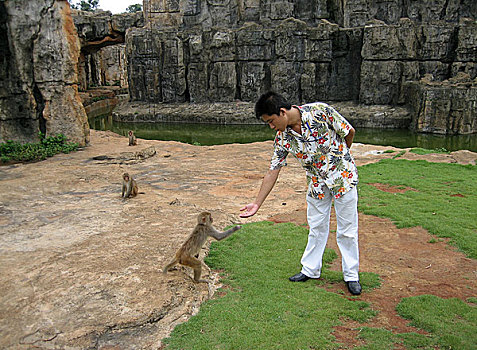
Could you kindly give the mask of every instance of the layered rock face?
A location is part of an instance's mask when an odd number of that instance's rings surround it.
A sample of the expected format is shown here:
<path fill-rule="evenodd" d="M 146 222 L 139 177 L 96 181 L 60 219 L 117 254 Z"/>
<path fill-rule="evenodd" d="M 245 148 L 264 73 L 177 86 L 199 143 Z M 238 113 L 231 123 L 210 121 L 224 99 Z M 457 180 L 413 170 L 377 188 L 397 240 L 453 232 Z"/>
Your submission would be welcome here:
<path fill-rule="evenodd" d="M 224 1 L 176 0 L 144 0 L 146 27 L 128 30 L 126 38 L 130 96 L 132 100 L 154 102 L 203 102 L 254 101 L 264 90 L 273 89 L 283 92 L 285 96 L 296 103 L 314 101 L 353 101 L 368 105 L 425 104 L 430 94 L 417 92 L 427 90 L 426 83 L 420 83 L 420 89 L 406 89 L 406 81 L 418 81 L 430 74 L 434 82 L 444 82 L 460 74 L 466 74 L 469 83 L 459 95 L 475 102 L 475 79 L 477 75 L 476 23 L 477 3 L 471 0 L 435 0 L 423 2 L 396 0 L 355 0 L 347 1 L 305 0 L 285 1 L 234 0 Z M 453 109 L 435 108 L 427 126 L 417 114 L 413 123 L 417 130 L 447 133 L 461 133 L 476 132 L 475 123 L 448 121 L 458 115 L 450 113 Z M 443 94 L 451 105 L 456 94 Z M 434 125 L 432 119 L 448 126 L 444 129 Z M 476 119 L 475 107 L 469 118 Z"/>
<path fill-rule="evenodd" d="M 89 141 L 89 128 L 86 114 L 78 94 L 77 82 L 77 64 L 80 52 L 80 46 L 67 1 L 51 0 L 24 1 L 19 0 L 0 1 L 0 141 L 13 140 L 24 142 L 37 141 L 40 130 L 48 136 L 62 133 L 70 140 L 84 147 Z"/>
<path fill-rule="evenodd" d="M 74 22 L 77 29 L 81 45 L 81 53 L 79 63 L 79 73 L 80 89 L 85 90 L 92 86 L 98 86 L 113 85 L 128 88 L 127 75 L 127 64 L 125 52 L 125 34 L 128 28 L 135 27 L 142 27 L 144 24 L 144 17 L 142 12 L 112 15 L 109 11 L 103 11 L 89 12 L 74 10 L 72 12 Z"/>

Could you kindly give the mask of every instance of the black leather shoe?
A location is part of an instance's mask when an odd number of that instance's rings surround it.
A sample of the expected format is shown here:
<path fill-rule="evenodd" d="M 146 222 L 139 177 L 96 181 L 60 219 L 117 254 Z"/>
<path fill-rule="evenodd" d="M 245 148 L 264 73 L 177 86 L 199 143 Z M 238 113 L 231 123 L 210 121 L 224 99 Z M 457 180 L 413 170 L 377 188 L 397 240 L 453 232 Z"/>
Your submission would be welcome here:
<path fill-rule="evenodd" d="M 346 284 L 350 293 L 353 295 L 360 295 L 362 289 L 360 284 L 359 281 L 347 281 Z"/>
<path fill-rule="evenodd" d="M 311 278 L 305 275 L 300 272 L 301 273 L 298 273 L 293 276 L 289 277 L 289 280 L 293 282 L 304 282 L 310 279 Z"/>

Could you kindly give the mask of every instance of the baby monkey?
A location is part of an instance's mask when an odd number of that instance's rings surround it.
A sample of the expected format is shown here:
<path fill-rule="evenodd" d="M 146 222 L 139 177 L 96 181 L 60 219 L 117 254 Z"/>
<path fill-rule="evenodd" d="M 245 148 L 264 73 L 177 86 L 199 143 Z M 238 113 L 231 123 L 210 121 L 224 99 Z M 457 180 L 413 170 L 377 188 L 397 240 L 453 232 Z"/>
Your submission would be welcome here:
<path fill-rule="evenodd" d="M 125 200 L 130 197 L 135 197 L 138 193 L 138 187 L 136 182 L 128 173 L 124 173 L 122 177 L 123 177 L 122 186 L 122 195 L 123 200 Z"/>
<path fill-rule="evenodd" d="M 215 238 L 217 240 L 222 240 L 241 228 L 240 224 L 223 232 L 217 231 L 212 225 L 213 220 L 211 214 L 208 212 L 203 212 L 198 215 L 198 223 L 191 234 L 181 247 L 176 253 L 174 259 L 163 269 L 163 273 L 167 273 L 169 269 L 178 263 L 185 266 L 193 268 L 194 272 L 194 282 L 209 282 L 206 280 L 200 280 L 201 272 L 201 261 L 198 259 L 199 253 L 208 236 Z"/>
<path fill-rule="evenodd" d="M 131 129 L 128 133 L 129 141 L 129 146 L 133 146 L 137 145 L 137 140 L 132 130 Z"/>

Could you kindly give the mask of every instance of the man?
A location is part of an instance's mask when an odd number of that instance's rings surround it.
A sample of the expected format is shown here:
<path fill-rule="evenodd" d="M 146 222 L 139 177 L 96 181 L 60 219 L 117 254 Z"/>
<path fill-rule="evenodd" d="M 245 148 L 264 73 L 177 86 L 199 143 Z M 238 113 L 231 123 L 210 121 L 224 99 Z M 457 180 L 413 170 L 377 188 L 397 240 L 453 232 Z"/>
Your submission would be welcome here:
<path fill-rule="evenodd" d="M 309 227 L 308 242 L 301 260 L 302 270 L 288 279 L 293 282 L 301 282 L 321 277 L 322 259 L 328 237 L 331 205 L 333 198 L 337 220 L 337 241 L 342 257 L 342 267 L 344 279 L 351 294 L 356 295 L 362 294 L 358 273 L 359 267 L 357 193 L 358 176 L 357 169 L 349 150 L 352 144 L 355 131 L 348 121 L 330 106 L 323 103 L 314 103 L 301 106 L 290 105 L 281 95 L 274 92 L 267 92 L 260 97 L 255 106 L 256 117 L 264 120 L 273 129 L 277 131 L 274 143 L 274 152 L 269 170 L 263 180 L 255 201 L 243 207 L 241 217 L 250 217 L 257 212 L 274 186 L 282 167 L 286 165 L 286 158 L 289 153 L 293 154 L 306 171 L 308 187 L 307 196 L 307 216 Z"/>

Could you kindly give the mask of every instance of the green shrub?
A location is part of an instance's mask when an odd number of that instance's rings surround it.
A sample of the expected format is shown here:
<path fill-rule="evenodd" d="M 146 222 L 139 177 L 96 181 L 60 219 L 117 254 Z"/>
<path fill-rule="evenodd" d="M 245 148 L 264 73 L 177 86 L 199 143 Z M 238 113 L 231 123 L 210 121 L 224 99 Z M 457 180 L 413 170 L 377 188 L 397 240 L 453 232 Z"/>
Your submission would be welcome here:
<path fill-rule="evenodd" d="M 39 133 L 40 141 L 37 143 L 29 143 L 23 144 L 10 140 L 9 140 L 4 143 L 0 143 L 0 159 L 2 163 L 13 162 L 25 162 L 43 160 L 56 154 L 61 153 L 69 153 L 78 149 L 78 144 L 76 143 L 68 142 L 65 136 L 61 134 L 47 137 L 42 133 Z"/>

